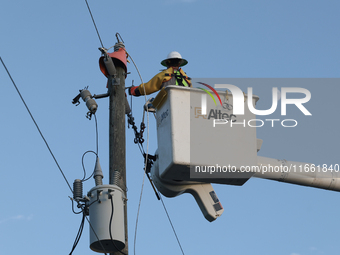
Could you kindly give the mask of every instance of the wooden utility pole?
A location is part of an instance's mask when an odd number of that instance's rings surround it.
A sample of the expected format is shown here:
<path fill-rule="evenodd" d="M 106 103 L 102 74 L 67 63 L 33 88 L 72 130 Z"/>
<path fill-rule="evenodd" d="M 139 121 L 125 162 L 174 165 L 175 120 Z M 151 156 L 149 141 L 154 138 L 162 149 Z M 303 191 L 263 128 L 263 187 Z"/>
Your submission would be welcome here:
<path fill-rule="evenodd" d="M 126 168 L 126 150 L 125 127 L 125 100 L 126 102 L 125 94 L 125 71 L 121 66 L 116 66 L 117 73 L 116 78 L 109 77 L 108 81 L 109 91 L 109 98 L 110 102 L 109 107 L 109 156 L 109 172 L 110 184 L 115 184 L 121 188 L 125 197 L 124 210 L 125 245 L 123 250 L 114 252 L 109 254 L 116 255 L 128 254 L 128 239 L 127 216 L 127 201 Z"/>

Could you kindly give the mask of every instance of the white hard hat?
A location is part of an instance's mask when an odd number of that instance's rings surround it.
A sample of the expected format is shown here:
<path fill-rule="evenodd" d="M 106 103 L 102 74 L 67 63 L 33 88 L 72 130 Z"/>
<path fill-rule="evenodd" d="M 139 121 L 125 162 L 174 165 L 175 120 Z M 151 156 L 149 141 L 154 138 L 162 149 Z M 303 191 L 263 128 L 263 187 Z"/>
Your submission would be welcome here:
<path fill-rule="evenodd" d="M 188 62 L 187 60 L 183 59 L 181 55 L 179 55 L 181 54 L 175 51 L 173 51 L 169 53 L 166 59 L 164 59 L 161 63 L 163 66 L 167 66 L 166 63 L 167 60 L 172 59 L 180 59 L 182 60 L 180 66 L 183 66 L 187 64 Z"/>

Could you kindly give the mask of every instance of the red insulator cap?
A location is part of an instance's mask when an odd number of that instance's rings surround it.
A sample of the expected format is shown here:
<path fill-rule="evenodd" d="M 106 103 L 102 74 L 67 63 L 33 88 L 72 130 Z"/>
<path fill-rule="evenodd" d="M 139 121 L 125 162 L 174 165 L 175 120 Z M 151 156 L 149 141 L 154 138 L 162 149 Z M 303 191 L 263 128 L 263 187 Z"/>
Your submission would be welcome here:
<path fill-rule="evenodd" d="M 112 59 L 115 66 L 119 66 L 123 68 L 124 68 L 126 74 L 125 77 L 127 76 L 127 54 L 125 50 L 125 48 L 121 48 L 117 51 L 115 51 L 111 53 L 108 53 L 108 54 Z M 107 78 L 109 74 L 106 68 L 104 61 L 104 56 L 101 56 L 99 60 L 99 64 L 101 72 L 102 72 Z"/>

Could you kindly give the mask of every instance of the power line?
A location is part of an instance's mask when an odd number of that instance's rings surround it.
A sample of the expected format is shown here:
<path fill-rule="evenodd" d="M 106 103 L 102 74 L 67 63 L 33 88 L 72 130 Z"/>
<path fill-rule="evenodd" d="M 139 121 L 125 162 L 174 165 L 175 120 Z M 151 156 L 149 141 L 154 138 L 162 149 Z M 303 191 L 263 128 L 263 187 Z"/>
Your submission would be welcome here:
<path fill-rule="evenodd" d="M 99 39 L 101 44 L 102 48 L 104 48 L 100 35 L 98 30 L 94 19 L 90 8 L 88 3 L 87 0 L 85 0 L 86 4 L 88 9 L 94 25 Z"/>
<path fill-rule="evenodd" d="M 49 146 L 40 129 L 38 125 L 28 107 L 26 103 L 19 90 L 14 81 L 1 57 L 0 58 L 0 59 L 6 71 L 14 86 L 17 92 L 26 108 L 37 129 L 49 151 L 55 162 L 61 173 L 69 188 L 72 193 L 73 193 L 73 191 L 66 177 L 58 163 L 52 151 Z"/>
<path fill-rule="evenodd" d="M 175 230 L 174 226 L 173 225 L 170 217 L 164 203 L 162 198 L 160 194 L 159 195 L 159 196 L 165 211 L 171 226 L 173 230 L 175 236 L 177 240 L 179 246 L 183 255 L 185 255 L 180 242 Z"/>
<path fill-rule="evenodd" d="M 139 216 L 141 204 L 143 192 L 144 185 L 145 179 L 145 171 L 144 171 L 142 184 L 140 196 L 139 201 L 137 213 L 136 220 L 135 228 L 134 241 L 134 255 L 136 254 L 136 245 L 137 235 L 137 231 Z"/>
<path fill-rule="evenodd" d="M 73 191 L 66 177 L 56 159 L 46 140 L 41 131 L 31 112 L 28 107 L 17 86 L 16 85 L 10 73 L 1 57 L 0 58 L 0 59 L 6 71 L 14 86 L 16 90 L 27 110 L 36 127 L 38 131 L 45 143 L 48 149 L 56 164 L 60 171 L 70 190 L 73 194 Z M 84 223 L 85 218 L 88 222 L 92 230 L 97 238 L 105 253 L 105 255 L 107 254 L 103 245 L 99 239 L 90 222 L 86 216 L 86 213 L 84 212 L 84 208 L 81 209 L 83 210 L 79 213 L 83 213 L 83 217 L 75 240 L 70 254 L 72 254 L 78 243 L 80 239 L 83 230 L 84 224 Z M 94 152 L 98 158 L 98 133 L 97 120 L 95 117 L 96 131 L 96 148 L 97 152 Z M 72 209 L 74 213 L 75 213 L 73 209 L 73 206 Z M 73 204 L 73 199 L 72 202 Z"/>

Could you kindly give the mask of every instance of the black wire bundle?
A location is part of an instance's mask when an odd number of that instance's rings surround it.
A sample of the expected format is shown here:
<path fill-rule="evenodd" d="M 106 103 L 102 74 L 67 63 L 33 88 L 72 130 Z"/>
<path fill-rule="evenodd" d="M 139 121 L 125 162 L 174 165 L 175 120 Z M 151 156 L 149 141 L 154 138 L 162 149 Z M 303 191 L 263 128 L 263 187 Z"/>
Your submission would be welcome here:
<path fill-rule="evenodd" d="M 112 222 L 114 211 L 113 199 L 112 195 L 110 195 L 111 205 L 111 214 L 109 224 L 109 230 L 110 238 L 112 242 L 112 243 L 116 250 L 120 252 L 121 254 L 126 255 L 128 255 L 119 250 L 114 242 L 112 235 L 112 230 L 111 232 L 112 226 Z"/>
<path fill-rule="evenodd" d="M 83 216 L 82 217 L 81 223 L 76 237 L 70 253 L 69 254 L 69 255 L 73 255 L 72 254 L 76 247 L 79 242 L 80 239 L 83 231 L 85 220 L 86 216 L 85 211 L 86 210 L 82 209 Z"/>

